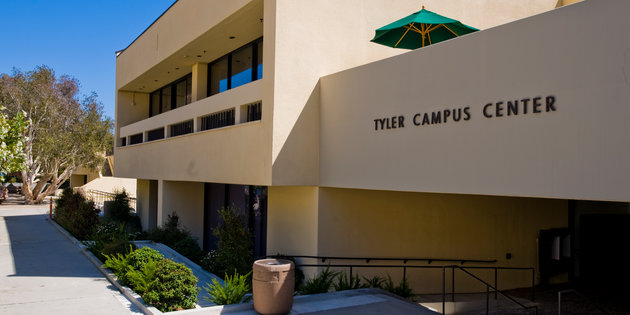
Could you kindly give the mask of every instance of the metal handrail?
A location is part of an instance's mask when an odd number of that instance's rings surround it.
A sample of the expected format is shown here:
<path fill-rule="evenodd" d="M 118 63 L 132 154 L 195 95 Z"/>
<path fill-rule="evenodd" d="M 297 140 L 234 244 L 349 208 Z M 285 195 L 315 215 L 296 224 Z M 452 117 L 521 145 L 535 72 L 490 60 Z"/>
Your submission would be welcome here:
<path fill-rule="evenodd" d="M 295 263 L 300 267 L 324 267 L 349 268 L 350 277 L 352 277 L 354 268 L 403 268 L 403 279 L 405 279 L 407 268 L 428 269 L 442 269 L 443 276 L 442 295 L 442 313 L 445 314 L 446 290 L 446 269 L 452 269 L 452 290 L 451 295 L 454 302 L 455 290 L 455 275 L 454 271 L 456 268 L 461 270 L 475 279 L 486 285 L 486 311 L 489 312 L 489 300 L 490 288 L 495 291 L 495 301 L 498 293 L 514 302 L 525 309 L 533 309 L 537 315 L 538 310 L 538 306 L 526 306 L 509 296 L 498 290 L 498 270 L 532 270 L 532 301 L 535 300 L 535 268 L 531 267 L 510 267 L 488 266 L 468 266 L 464 267 L 456 265 L 434 265 L 430 266 L 424 265 L 410 265 L 406 264 L 407 261 L 428 261 L 425 259 L 413 259 L 379 258 L 340 257 L 305 256 L 307 255 L 294 256 L 284 255 L 284 257 L 320 259 L 324 262 L 328 259 L 365 260 L 366 264 L 303 264 Z M 494 270 L 494 286 L 479 278 L 465 269 L 473 269 Z M 367 264 L 373 260 L 383 260 L 385 261 L 398 260 L 406 261 L 403 265 L 389 264 Z M 278 257 L 281 255 L 271 255 L 270 257 Z M 463 260 L 453 260 L 457 262 Z M 468 262 L 473 260 L 464 260 Z M 482 261 L 485 262 L 493 262 L 491 261 Z M 438 259 L 431 259 L 435 261 Z"/>
<path fill-rule="evenodd" d="M 459 259 L 437 258 L 403 258 L 381 257 L 354 257 L 332 256 L 320 256 L 298 255 L 285 255 L 289 257 L 299 258 L 320 259 L 323 263 L 327 260 L 364 260 L 367 264 L 371 261 L 402 261 L 404 265 L 408 262 L 420 262 L 424 261 L 430 264 L 433 262 L 460 262 L 461 264 L 470 263 L 495 263 L 498 261 L 496 259 L 492 260 L 468 259 Z"/>
<path fill-rule="evenodd" d="M 85 193 L 86 197 L 100 206 L 104 205 L 104 201 L 109 201 L 113 200 L 116 195 L 115 193 L 106 192 L 97 190 L 86 190 Z M 136 207 L 137 200 L 133 197 L 128 197 L 129 202 L 129 206 L 132 208 L 135 213 Z"/>
<path fill-rule="evenodd" d="M 490 289 L 494 290 L 496 300 L 496 293 L 500 294 L 504 297 L 517 304 L 521 307 L 525 309 L 534 309 L 535 314 L 539 313 L 538 312 L 538 307 L 534 305 L 535 306 L 526 306 L 515 299 L 507 295 L 502 292 L 496 286 L 493 286 L 466 270 L 465 268 L 471 268 L 469 267 L 463 267 L 455 265 L 450 266 L 443 266 L 443 300 L 442 313 L 445 314 L 445 275 L 445 269 L 450 267 L 453 271 L 453 280 L 454 278 L 454 270 L 458 269 L 462 271 L 474 279 L 480 282 L 486 286 L 486 314 L 490 313 L 489 312 L 489 297 Z M 535 269 L 533 268 L 524 268 L 506 267 L 503 269 L 515 269 L 519 270 L 528 269 Z M 532 291 L 534 287 L 534 284 L 532 284 Z M 496 269 L 495 270 L 495 278 L 496 276 Z M 453 290 L 453 296 L 454 294 L 454 288 Z M 496 283 L 496 277 L 495 280 Z"/>

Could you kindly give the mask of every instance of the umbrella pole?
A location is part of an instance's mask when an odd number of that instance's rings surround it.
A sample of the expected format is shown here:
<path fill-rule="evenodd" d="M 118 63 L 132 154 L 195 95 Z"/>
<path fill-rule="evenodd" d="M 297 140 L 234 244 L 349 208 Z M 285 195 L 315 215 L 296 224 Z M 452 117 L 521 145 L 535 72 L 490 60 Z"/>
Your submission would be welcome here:
<path fill-rule="evenodd" d="M 405 33 L 403 35 L 397 42 L 394 46 L 395 47 L 399 46 L 398 45 L 407 34 L 409 31 L 414 25 L 413 24 L 415 23 L 411 23 L 410 27 L 407 27 Z"/>

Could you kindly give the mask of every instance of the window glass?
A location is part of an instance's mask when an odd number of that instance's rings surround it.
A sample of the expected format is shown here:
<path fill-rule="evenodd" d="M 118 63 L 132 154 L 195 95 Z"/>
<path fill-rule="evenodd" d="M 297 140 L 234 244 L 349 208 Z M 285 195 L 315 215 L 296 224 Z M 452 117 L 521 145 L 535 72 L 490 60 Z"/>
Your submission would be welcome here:
<path fill-rule="evenodd" d="M 248 45 L 232 53 L 231 84 L 231 89 L 248 83 L 252 81 L 252 45 Z"/>
<path fill-rule="evenodd" d="M 186 104 L 190 104 L 192 101 L 192 75 L 189 75 L 186 80 Z"/>
<path fill-rule="evenodd" d="M 176 108 L 178 108 L 188 104 L 187 99 L 187 80 L 179 81 L 176 85 Z"/>
<path fill-rule="evenodd" d="M 150 116 L 154 116 L 160 113 L 159 108 L 160 110 L 160 92 L 159 90 L 152 93 L 151 92 L 150 104 L 151 108 L 150 109 Z"/>
<path fill-rule="evenodd" d="M 163 88 L 162 89 L 162 113 L 170 110 L 171 108 L 171 87 L 170 85 Z"/>
<path fill-rule="evenodd" d="M 263 74 L 263 42 L 262 40 L 257 43 L 257 75 L 256 80 L 261 79 Z"/>
<path fill-rule="evenodd" d="M 211 64 L 209 73 L 210 77 L 210 88 L 209 95 L 213 95 L 228 90 L 228 57 L 224 56 L 215 63 Z"/>

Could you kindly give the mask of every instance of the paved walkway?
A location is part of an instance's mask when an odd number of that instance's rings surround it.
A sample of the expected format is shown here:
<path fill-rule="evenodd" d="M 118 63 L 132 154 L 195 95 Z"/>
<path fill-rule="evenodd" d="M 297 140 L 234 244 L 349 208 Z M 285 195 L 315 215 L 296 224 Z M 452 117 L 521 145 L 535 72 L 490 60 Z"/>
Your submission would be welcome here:
<path fill-rule="evenodd" d="M 46 220 L 49 207 L 48 205 L 33 206 L 17 205 L 14 201 L 0 204 L 0 314 L 131 314 L 128 301 L 112 286 L 92 263 L 83 255 L 78 247 L 71 242 Z"/>
<path fill-rule="evenodd" d="M 20 205 L 14 198 L 0 205 L 0 314 L 126 314 L 139 313 L 124 296 L 111 285 L 95 266 L 81 252 L 79 248 L 47 221 L 49 205 L 35 206 Z M 369 289 L 356 290 L 295 297 L 291 314 L 363 315 L 378 314 L 410 314 L 425 315 L 436 314 L 428 309 L 401 299 L 381 290 Z M 256 314 L 251 303 L 237 305 L 208 307 L 176 312 L 183 314 Z"/>

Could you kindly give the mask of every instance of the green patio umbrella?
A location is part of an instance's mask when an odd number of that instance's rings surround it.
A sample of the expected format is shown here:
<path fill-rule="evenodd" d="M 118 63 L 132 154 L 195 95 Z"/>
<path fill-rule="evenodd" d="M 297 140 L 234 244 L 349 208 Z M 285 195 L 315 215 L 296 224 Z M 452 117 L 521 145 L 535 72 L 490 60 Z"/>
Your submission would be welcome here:
<path fill-rule="evenodd" d="M 376 30 L 375 36 L 371 41 L 376 43 L 395 48 L 414 49 L 422 47 L 446 40 L 479 30 L 457 21 L 440 15 L 424 9 L 424 5 L 422 10 L 380 28 Z"/>

